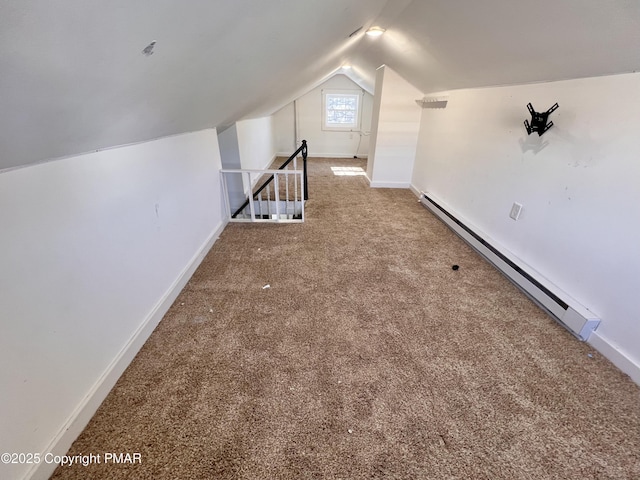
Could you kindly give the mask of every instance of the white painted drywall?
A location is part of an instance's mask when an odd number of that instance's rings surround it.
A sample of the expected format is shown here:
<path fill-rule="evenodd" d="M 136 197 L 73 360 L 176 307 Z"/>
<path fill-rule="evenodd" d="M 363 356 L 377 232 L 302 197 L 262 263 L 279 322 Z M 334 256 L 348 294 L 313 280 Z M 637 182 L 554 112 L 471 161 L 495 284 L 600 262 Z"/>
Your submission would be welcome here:
<path fill-rule="evenodd" d="M 381 101 L 384 81 L 384 76 L 385 66 L 383 65 L 376 69 L 375 76 L 374 98 L 373 99 L 371 131 L 369 145 L 369 153 L 367 163 L 366 176 L 370 183 L 373 176 L 375 163 L 378 129 L 380 118 Z"/>
<path fill-rule="evenodd" d="M 277 154 L 281 156 L 290 156 L 297 148 L 295 136 L 295 111 L 294 102 L 291 102 L 273 114 L 274 130 L 274 141 Z"/>
<path fill-rule="evenodd" d="M 296 97 L 295 92 L 306 92 L 321 78 L 340 66 L 348 52 L 355 49 L 365 32 L 352 39 L 347 37 L 358 26 L 371 24 L 385 6 L 386 0 L 325 0 L 321 2 L 301 2 L 297 0 L 281 0 L 275 3 L 262 0 L 173 2 L 115 0 L 109 3 L 83 2 L 45 2 L 25 0 L 20 2 L 2 2 L 0 17 L 0 169 L 125 144 L 232 123 L 238 119 L 269 115 Z M 146 56 L 141 52 L 152 41 L 156 42 L 152 55 Z"/>
<path fill-rule="evenodd" d="M 298 132 L 297 145 L 295 149 L 291 142 L 293 136 L 295 121 L 293 104 L 289 104 L 274 115 L 278 154 L 289 156 L 300 144 L 301 140 L 305 139 L 308 143 L 309 157 L 342 157 L 351 158 L 355 155 L 363 157 L 368 155 L 369 136 L 371 127 L 371 118 L 373 99 L 371 95 L 343 74 L 337 74 L 299 98 L 296 102 Z M 322 129 L 323 116 L 322 111 L 323 105 L 322 92 L 325 89 L 352 90 L 356 92 L 364 92 L 362 106 L 360 130 L 346 132 L 328 131 Z"/>
<path fill-rule="evenodd" d="M 374 39 L 365 37 L 347 59 L 354 68 L 368 74 L 381 64 L 389 65 L 425 94 L 441 90 L 527 83 L 587 77 L 637 71 L 640 64 L 640 9 L 635 1 L 572 0 L 559 2 L 555 0 L 537 0 L 534 5 L 527 2 L 506 2 L 502 0 L 412 0 L 391 0 L 375 23 L 386 28 L 385 34 Z M 530 34 L 537 29 L 544 29 L 544 34 Z"/>
<path fill-rule="evenodd" d="M 87 402 L 95 410 L 103 398 L 87 400 L 86 395 L 106 394 L 118 376 L 110 378 L 114 366 L 151 317 L 159 318 L 176 283 L 223 223 L 220 195 L 220 160 L 216 132 L 212 129 L 0 173 L 0 368 L 0 452 L 42 452 L 54 447 L 62 455 L 73 440 L 64 431 L 73 423 L 76 434 L 85 425 L 75 419 L 80 413 L 87 422 L 93 412 L 86 409 Z M 0 465 L 0 478 L 22 478 L 31 465 Z M 47 474 L 47 468 L 38 471 L 41 478 Z M 138 348 L 145 338 L 137 338 Z M 128 351 L 129 359 L 136 353 Z"/>
<path fill-rule="evenodd" d="M 598 339 L 620 354 L 616 364 L 640 382 L 640 304 L 637 299 L 640 279 L 640 144 L 637 139 L 640 122 L 640 74 L 621 75 L 517 86 L 451 91 L 446 109 L 424 109 L 412 182 L 415 188 L 429 192 L 449 205 L 457 216 L 470 220 L 483 234 L 492 238 L 600 317 L 602 321 L 596 333 Z M 529 101 L 537 111 L 545 111 L 557 101 L 560 108 L 550 116 L 555 126 L 542 136 L 526 134 L 523 121 L 530 118 L 526 106 Z M 513 202 L 520 202 L 523 207 L 519 221 L 508 218 Z"/>
<path fill-rule="evenodd" d="M 225 128 L 218 128 L 217 131 L 218 141 L 222 167 L 228 169 L 241 169 L 240 150 L 238 143 L 237 124 L 234 124 Z"/>
<path fill-rule="evenodd" d="M 218 128 L 218 141 L 221 159 L 221 164 L 224 169 L 241 169 L 240 149 L 238 143 L 237 124 L 235 124 L 223 129 Z M 241 173 L 227 173 L 223 175 L 227 198 L 224 199 L 229 216 L 233 214 L 243 203 L 246 199 L 244 183 Z"/>
<path fill-rule="evenodd" d="M 238 121 L 236 125 L 240 158 L 241 165 L 243 169 L 267 169 L 273 161 L 276 153 L 274 137 L 273 118 L 270 116 L 258 118 Z"/>
<path fill-rule="evenodd" d="M 406 188 L 410 185 L 415 156 L 421 117 L 421 108 L 416 104 L 416 100 L 424 97 L 421 93 L 394 71 L 387 66 L 381 66 L 378 70 L 376 76 L 376 87 L 374 105 L 374 119 L 372 137 L 372 154 L 368 160 L 367 174 L 373 187 Z"/>

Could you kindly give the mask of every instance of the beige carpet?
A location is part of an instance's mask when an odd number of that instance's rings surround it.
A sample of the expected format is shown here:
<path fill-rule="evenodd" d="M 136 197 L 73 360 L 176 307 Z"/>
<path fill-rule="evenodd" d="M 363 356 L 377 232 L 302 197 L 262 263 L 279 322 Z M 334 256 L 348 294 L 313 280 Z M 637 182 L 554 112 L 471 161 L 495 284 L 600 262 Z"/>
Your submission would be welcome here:
<path fill-rule="evenodd" d="M 177 300 L 68 454 L 141 453 L 141 464 L 103 464 L 58 468 L 53 478 L 66 479 L 634 479 L 640 478 L 640 389 L 588 345 L 581 343 L 547 316 L 417 202 L 409 190 L 370 189 L 364 176 L 335 176 L 330 167 L 365 166 L 362 160 L 310 159 L 310 193 L 305 224 L 294 225 L 230 224 Z"/>

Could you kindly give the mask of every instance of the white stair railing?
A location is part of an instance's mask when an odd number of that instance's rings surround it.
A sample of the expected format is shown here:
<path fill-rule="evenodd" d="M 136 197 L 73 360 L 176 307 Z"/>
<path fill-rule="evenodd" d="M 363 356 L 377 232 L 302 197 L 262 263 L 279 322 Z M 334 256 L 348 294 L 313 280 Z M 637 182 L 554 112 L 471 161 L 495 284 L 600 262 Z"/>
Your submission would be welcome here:
<path fill-rule="evenodd" d="M 228 169 L 221 170 L 225 204 L 229 221 L 238 222 L 256 222 L 291 223 L 304 221 L 304 179 L 302 170 L 297 170 L 293 169 L 272 170 Z M 255 185 L 266 176 L 273 176 L 272 180 L 262 187 L 259 192 L 255 192 Z M 245 203 L 247 204 L 243 209 L 237 210 Z"/>

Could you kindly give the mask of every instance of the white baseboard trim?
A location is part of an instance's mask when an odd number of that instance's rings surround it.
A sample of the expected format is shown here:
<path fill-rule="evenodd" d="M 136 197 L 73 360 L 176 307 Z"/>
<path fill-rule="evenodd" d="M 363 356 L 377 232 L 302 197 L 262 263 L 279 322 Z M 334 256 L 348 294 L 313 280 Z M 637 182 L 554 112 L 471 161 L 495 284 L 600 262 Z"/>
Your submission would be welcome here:
<path fill-rule="evenodd" d="M 605 337 L 596 329 L 589 337 L 588 343 L 610 361 L 619 369 L 630 377 L 636 384 L 640 386 L 640 365 L 630 358 L 626 353 L 621 350 L 611 341 Z"/>
<path fill-rule="evenodd" d="M 56 455 L 64 455 L 86 426 L 117 381 L 162 319 L 220 235 L 229 221 L 224 218 L 218 225 L 161 298 L 127 342 L 72 413 L 60 430 L 41 454 L 42 458 L 47 452 Z M 51 475 L 58 465 L 41 462 L 26 472 L 22 480 L 47 480 Z"/>
<path fill-rule="evenodd" d="M 409 182 L 388 182 L 374 181 L 370 181 L 370 186 L 373 188 L 395 188 L 406 189 L 411 187 L 409 186 L 411 186 Z"/>
<path fill-rule="evenodd" d="M 421 196 L 421 192 L 415 185 L 411 184 L 410 183 L 409 188 L 414 194 L 419 200 Z"/>

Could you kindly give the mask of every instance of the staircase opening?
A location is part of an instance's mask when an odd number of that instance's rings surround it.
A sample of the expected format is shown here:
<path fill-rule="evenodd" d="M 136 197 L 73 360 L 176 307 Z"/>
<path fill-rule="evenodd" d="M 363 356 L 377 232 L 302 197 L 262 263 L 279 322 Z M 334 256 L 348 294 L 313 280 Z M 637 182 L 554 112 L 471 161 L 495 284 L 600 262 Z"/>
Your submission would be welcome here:
<path fill-rule="evenodd" d="M 304 203 L 308 199 L 307 178 L 307 141 L 303 140 L 301 146 L 277 169 L 256 170 L 250 169 L 221 169 L 223 188 L 229 221 L 238 222 L 304 222 Z M 298 157 L 302 157 L 302 169 L 298 168 Z"/>

